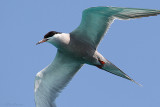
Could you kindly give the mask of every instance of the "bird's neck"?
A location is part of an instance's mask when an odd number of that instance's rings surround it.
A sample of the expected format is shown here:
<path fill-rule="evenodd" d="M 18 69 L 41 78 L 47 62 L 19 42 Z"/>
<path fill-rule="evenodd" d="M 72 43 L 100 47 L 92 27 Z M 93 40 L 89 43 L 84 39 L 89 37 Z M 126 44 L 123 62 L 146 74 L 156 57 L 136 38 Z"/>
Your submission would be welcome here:
<path fill-rule="evenodd" d="M 62 34 L 58 34 L 54 35 L 54 39 L 55 37 L 54 41 L 49 42 L 58 48 L 60 48 L 64 47 L 70 43 L 70 34 L 66 33 L 60 33 Z"/>

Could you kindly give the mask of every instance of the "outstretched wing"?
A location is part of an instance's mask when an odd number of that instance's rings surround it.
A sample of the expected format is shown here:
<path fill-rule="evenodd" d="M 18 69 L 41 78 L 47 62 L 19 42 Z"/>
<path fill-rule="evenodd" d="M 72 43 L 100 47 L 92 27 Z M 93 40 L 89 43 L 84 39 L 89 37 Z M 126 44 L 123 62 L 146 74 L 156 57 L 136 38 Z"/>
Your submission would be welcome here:
<path fill-rule="evenodd" d="M 71 79 L 77 71 L 81 68 L 83 64 L 82 64 L 78 62 L 74 59 L 60 52 L 57 52 L 57 54 L 53 62 L 48 66 L 39 72 L 37 74 L 35 80 L 35 88 L 34 93 L 35 91 L 35 97 L 36 107 L 56 107 L 54 103 L 54 101 L 58 94 L 66 85 Z"/>
<path fill-rule="evenodd" d="M 152 16 L 156 16 L 154 15 L 160 14 L 160 10 L 143 9 L 133 8 L 129 8 L 111 7 L 91 7 L 93 8 L 89 8 L 83 11 L 82 19 L 80 24 L 77 29 L 75 29 L 72 33 L 71 31 L 71 36 L 74 36 L 75 38 L 83 40 L 83 41 L 88 43 L 94 47 L 94 48 L 98 48 L 97 47 L 100 41 L 103 37 L 109 27 L 115 18 L 116 19 L 121 19 L 125 20 L 135 18 L 145 17 Z"/>

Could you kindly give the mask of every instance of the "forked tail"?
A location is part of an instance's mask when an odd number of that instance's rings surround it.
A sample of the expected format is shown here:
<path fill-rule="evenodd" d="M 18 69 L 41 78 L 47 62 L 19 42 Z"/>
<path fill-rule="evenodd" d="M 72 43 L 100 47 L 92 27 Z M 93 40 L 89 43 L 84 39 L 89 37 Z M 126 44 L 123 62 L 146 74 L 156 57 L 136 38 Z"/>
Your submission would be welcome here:
<path fill-rule="evenodd" d="M 106 59 L 106 61 L 102 61 L 100 60 L 98 61 L 102 64 L 101 65 L 97 65 L 97 67 L 104 70 L 113 74 L 121 77 L 129 80 L 132 81 L 140 86 L 143 86 L 132 79 L 126 74 L 121 70 L 109 61 Z"/>

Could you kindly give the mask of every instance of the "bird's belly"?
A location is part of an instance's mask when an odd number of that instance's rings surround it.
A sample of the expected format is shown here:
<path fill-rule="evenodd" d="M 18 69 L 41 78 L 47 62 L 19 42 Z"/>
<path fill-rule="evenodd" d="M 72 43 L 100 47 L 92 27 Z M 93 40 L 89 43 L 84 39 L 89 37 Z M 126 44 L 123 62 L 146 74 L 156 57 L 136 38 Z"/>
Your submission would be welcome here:
<path fill-rule="evenodd" d="M 95 56 L 96 50 L 93 49 L 87 46 L 79 45 L 81 46 L 77 45 L 71 45 L 73 46 L 68 46 L 64 47 L 63 52 L 64 53 L 69 55 L 75 58 L 83 63 L 86 63 L 92 65 L 95 63 L 97 63 L 98 59 L 96 55 Z"/>
<path fill-rule="evenodd" d="M 57 48 L 63 52 L 63 53 L 71 56 L 72 57 L 76 58 L 78 60 L 83 62 L 84 63 L 90 64 L 92 65 L 96 63 L 97 63 L 98 59 L 96 55 L 97 52 L 96 49 L 95 49 L 89 44 L 84 41 L 75 39 L 76 38 L 70 38 L 70 40 L 68 44 L 62 43 L 64 44 L 60 44 L 62 45 Z"/>

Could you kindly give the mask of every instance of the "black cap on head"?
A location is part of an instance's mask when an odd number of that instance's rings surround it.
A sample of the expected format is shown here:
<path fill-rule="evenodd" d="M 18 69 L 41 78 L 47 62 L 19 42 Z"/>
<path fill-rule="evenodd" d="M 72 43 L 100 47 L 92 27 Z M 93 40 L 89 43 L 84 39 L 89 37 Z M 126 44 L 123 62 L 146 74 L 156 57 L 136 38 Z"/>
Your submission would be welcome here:
<path fill-rule="evenodd" d="M 52 31 L 48 32 L 44 37 L 45 38 L 51 37 L 56 34 L 60 34 L 60 32 Z"/>

